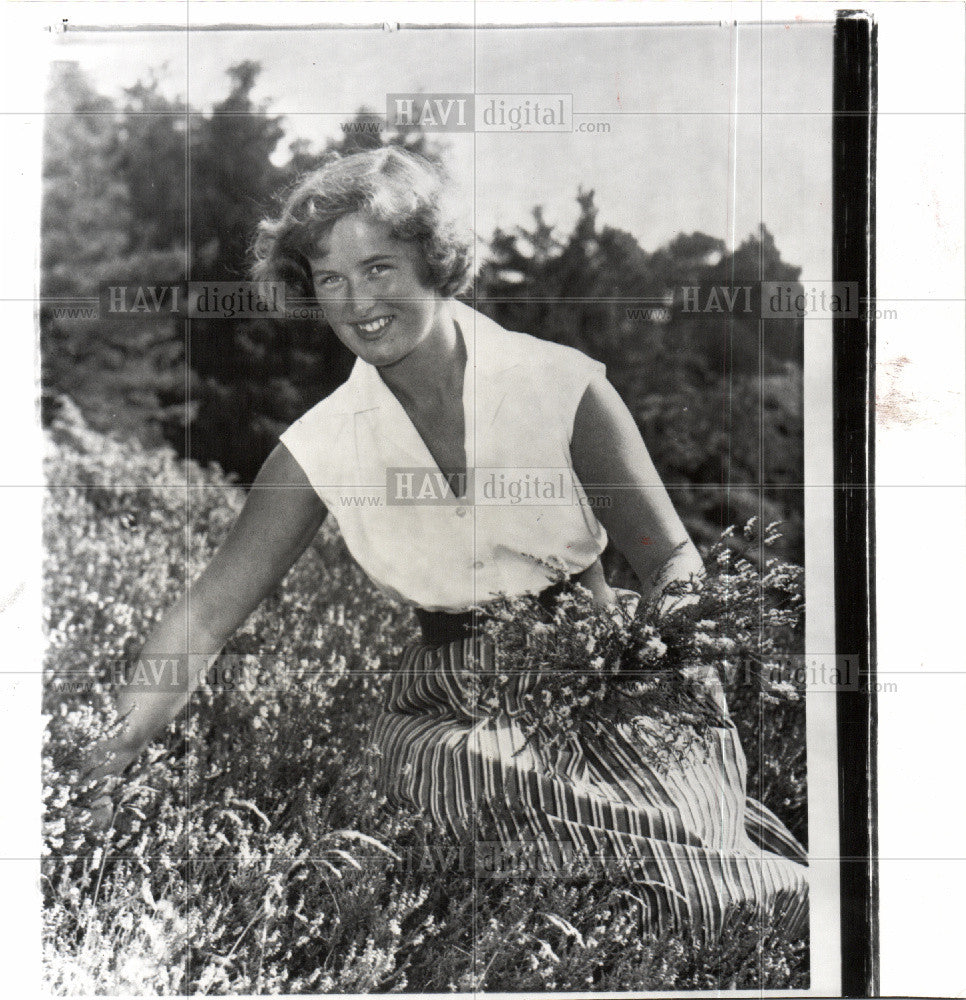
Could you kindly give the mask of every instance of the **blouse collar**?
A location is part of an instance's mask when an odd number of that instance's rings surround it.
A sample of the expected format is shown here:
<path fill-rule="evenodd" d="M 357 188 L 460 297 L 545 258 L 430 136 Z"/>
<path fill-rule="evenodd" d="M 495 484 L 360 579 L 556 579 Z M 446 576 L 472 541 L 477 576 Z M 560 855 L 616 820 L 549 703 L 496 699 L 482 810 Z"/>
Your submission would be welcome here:
<path fill-rule="evenodd" d="M 450 300 L 448 304 L 452 318 L 456 321 L 463 336 L 467 354 L 467 360 L 464 378 L 464 400 L 471 399 L 473 412 L 478 416 L 486 414 L 481 408 L 487 401 L 496 408 L 507 393 L 495 376 L 523 362 L 512 349 L 512 337 L 496 322 L 458 300 Z M 345 387 L 351 412 L 358 413 L 381 409 L 396 415 L 401 404 L 380 376 L 376 367 L 357 357 Z"/>
<path fill-rule="evenodd" d="M 487 431 L 492 428 L 510 391 L 511 380 L 499 377 L 502 373 L 527 361 L 525 338 L 509 333 L 492 320 L 463 303 L 451 299 L 448 305 L 464 339 L 467 355 L 462 398 L 464 422 L 464 448 L 468 467 L 478 467 L 489 456 Z M 395 464 L 437 468 L 432 455 L 403 406 L 382 379 L 376 367 L 358 358 L 344 387 L 345 410 L 378 424 L 378 438 L 388 446 L 387 453 L 393 454 Z"/>

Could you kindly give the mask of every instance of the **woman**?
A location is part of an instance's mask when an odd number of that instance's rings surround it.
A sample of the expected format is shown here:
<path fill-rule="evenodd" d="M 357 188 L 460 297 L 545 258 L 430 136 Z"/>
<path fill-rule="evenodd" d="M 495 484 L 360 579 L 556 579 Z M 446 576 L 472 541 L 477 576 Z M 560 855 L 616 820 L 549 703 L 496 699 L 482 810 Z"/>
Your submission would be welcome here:
<path fill-rule="evenodd" d="M 469 609 L 499 594 L 554 597 L 544 565 L 553 560 L 608 608 L 620 597 L 604 578 L 600 557 L 609 536 L 628 560 L 649 599 L 669 581 L 701 572 L 702 564 L 655 471 L 632 417 L 598 364 L 575 350 L 504 329 L 454 298 L 468 280 L 472 252 L 446 205 L 444 179 L 434 166 L 414 154 L 391 147 L 344 157 L 308 177 L 290 195 L 279 219 L 262 223 L 256 246 L 256 279 L 283 281 L 295 295 L 314 295 L 334 333 L 357 357 L 350 379 L 288 429 L 258 475 L 236 524 L 207 568 L 151 634 L 141 658 L 179 654 L 204 667 L 296 561 L 331 511 L 350 551 L 378 588 L 415 608 L 423 638 L 408 645 L 371 734 L 389 801 L 424 810 L 441 829 L 459 837 L 484 835 L 539 845 L 558 857 L 591 845 L 613 857 L 639 860 L 657 924 L 689 925 L 715 936 L 739 913 L 802 929 L 806 913 L 804 852 L 775 816 L 745 796 L 745 759 L 730 721 L 717 728 L 711 752 L 668 772 L 655 772 L 623 726 L 583 749 L 582 759 L 562 762 L 526 746 L 512 719 L 498 714 L 481 718 L 466 682 L 474 670 L 493 666 L 493 649 Z M 118 697 L 126 728 L 100 752 L 99 774 L 119 773 L 173 717 L 201 676 L 197 668 L 186 691 Z M 539 482 L 574 492 L 553 502 L 491 503 L 497 493 L 516 498 Z M 720 686 L 709 679 L 710 693 L 724 707 Z"/>

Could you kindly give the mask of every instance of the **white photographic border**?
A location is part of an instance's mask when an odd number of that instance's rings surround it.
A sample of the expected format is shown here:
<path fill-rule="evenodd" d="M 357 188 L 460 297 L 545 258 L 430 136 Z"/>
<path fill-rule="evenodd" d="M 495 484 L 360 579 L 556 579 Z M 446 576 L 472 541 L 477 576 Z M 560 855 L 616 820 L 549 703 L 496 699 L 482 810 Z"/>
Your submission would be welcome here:
<path fill-rule="evenodd" d="M 966 888 L 962 838 L 966 809 L 955 778 L 965 748 L 960 708 L 966 702 L 963 657 L 951 635 L 966 603 L 961 561 L 966 544 L 966 460 L 963 453 L 964 218 L 963 213 L 964 8 L 959 2 L 864 3 L 879 28 L 878 221 L 878 303 L 899 302 L 898 317 L 877 326 L 880 417 L 876 433 L 877 613 L 880 678 L 895 675 L 899 690 L 879 698 L 878 795 L 880 806 L 881 992 L 887 995 L 966 995 L 966 982 L 956 968 L 961 923 L 953 909 Z M 8 554 L 0 567 L 4 612 L 0 627 L 6 659 L 0 726 L 8 763 L 7 803 L 17 822 L 2 827 L 5 882 L 4 940 L 14 961 L 7 981 L 24 997 L 38 993 L 40 915 L 37 908 L 39 820 L 40 679 L 33 669 L 40 656 L 39 505 L 38 475 L 41 440 L 36 420 L 37 359 L 36 305 L 38 251 L 39 163 L 42 94 L 49 49 L 42 28 L 62 24 L 206 23 L 354 22 L 462 23 L 466 17 L 510 23 L 676 21 L 829 20 L 837 8 L 827 3 L 655 3 L 527 2 L 219 3 L 32 3 L 4 7 L 9 49 L 3 68 L 7 155 L 3 162 L 7 220 L 0 298 L 8 344 L 0 398 L 9 409 L 7 455 L 0 481 Z M 831 414 L 825 373 L 831 378 L 831 333 L 811 324 L 806 342 L 806 483 L 831 483 Z M 807 490 L 806 537 L 809 649 L 828 647 L 824 626 L 833 612 L 831 491 Z M 835 754 L 815 752 L 835 741 L 834 718 L 808 704 L 810 844 L 813 856 L 834 858 L 838 847 L 825 834 L 837 828 Z M 837 875 L 825 874 L 812 898 L 812 989 L 817 996 L 839 973 L 825 959 L 837 957 Z"/>

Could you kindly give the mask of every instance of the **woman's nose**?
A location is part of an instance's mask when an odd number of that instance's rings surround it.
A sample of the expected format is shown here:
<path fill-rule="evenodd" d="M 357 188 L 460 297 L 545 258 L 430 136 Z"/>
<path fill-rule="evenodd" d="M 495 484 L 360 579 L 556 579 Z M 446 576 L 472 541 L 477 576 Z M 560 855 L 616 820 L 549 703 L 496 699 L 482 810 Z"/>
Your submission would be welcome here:
<path fill-rule="evenodd" d="M 371 309 L 374 301 L 372 297 L 363 295 L 358 285 L 347 281 L 345 292 L 344 309 L 348 317 L 352 320 L 362 319 Z"/>

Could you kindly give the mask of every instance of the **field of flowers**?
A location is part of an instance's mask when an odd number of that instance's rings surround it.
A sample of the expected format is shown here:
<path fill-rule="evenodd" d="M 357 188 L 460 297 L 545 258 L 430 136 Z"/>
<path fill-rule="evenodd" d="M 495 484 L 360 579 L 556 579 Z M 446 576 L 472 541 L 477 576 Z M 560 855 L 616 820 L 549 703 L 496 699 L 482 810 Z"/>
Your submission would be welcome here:
<path fill-rule="evenodd" d="M 131 770 L 113 830 L 97 834 L 83 826 L 85 787 L 79 775 L 80 754 L 109 727 L 116 669 L 134 658 L 152 624 L 217 547 L 242 503 L 243 493 L 217 472 L 177 461 L 172 453 L 107 438 L 90 430 L 67 402 L 49 435 L 49 493 L 45 514 L 47 637 L 44 772 L 45 835 L 43 876 L 47 986 L 52 992 L 94 994 L 403 992 L 794 988 L 808 985 L 807 944 L 740 933 L 711 949 L 682 937 L 645 934 L 632 884 L 592 877 L 477 879 L 452 845 L 439 841 L 419 817 L 388 809 L 373 785 L 370 762 L 360 750 L 396 655 L 415 630 L 410 615 L 383 599 L 352 563 L 336 530 L 327 525 L 276 592 L 227 646 L 225 662 L 247 667 L 199 689 L 185 713 Z M 750 793 L 762 798 L 805 841 L 804 710 L 799 700 L 764 705 L 757 690 L 733 688 L 728 693 L 749 757 Z"/>

